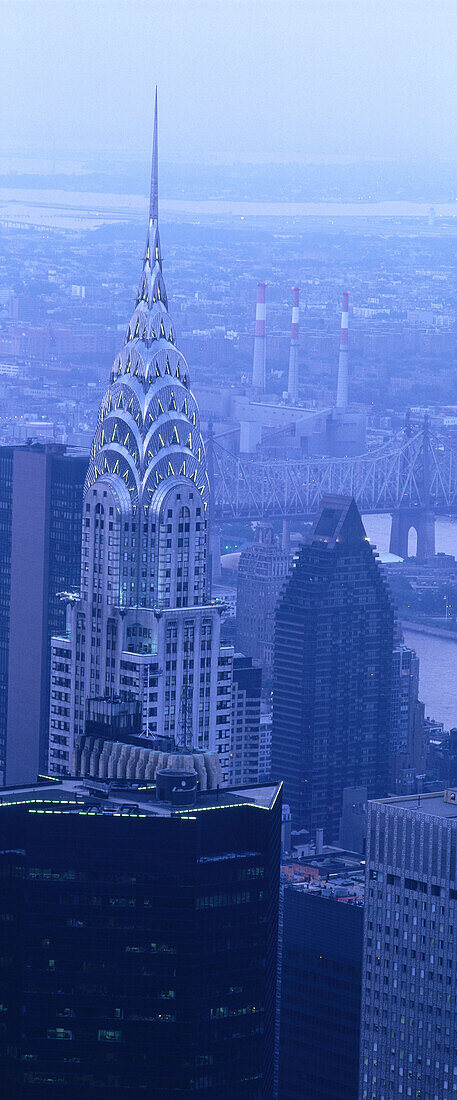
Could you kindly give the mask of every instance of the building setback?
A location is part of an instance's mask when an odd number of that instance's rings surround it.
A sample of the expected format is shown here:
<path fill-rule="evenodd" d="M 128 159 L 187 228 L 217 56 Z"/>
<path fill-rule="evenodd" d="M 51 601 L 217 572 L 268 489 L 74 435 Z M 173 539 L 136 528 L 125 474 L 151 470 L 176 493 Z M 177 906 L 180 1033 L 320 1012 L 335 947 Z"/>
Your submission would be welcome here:
<path fill-rule="evenodd" d="M 284 891 L 282 955 L 279 1090 L 281 1100 L 356 1100 L 358 1080 L 363 919 L 363 905 L 338 898 L 338 889 L 333 896 L 323 886 L 321 894 L 315 886 L 311 890 L 304 886 L 287 886 Z"/>
<path fill-rule="evenodd" d="M 58 594 L 78 585 L 80 570 L 80 532 L 82 513 L 82 494 L 88 461 L 87 457 L 67 453 L 64 445 L 37 443 L 20 447 L 1 447 L 0 453 L 0 774 L 6 773 L 7 783 L 34 782 L 39 771 L 47 768 L 47 745 L 50 698 L 50 634 L 65 627 L 65 606 Z M 56 696 L 54 707 L 60 705 Z"/>
<path fill-rule="evenodd" d="M 230 1100 L 235 1096 L 258 1100 L 272 1100 L 275 1011 L 281 804 L 280 787 L 197 792 L 187 785 L 189 773 L 167 771 L 156 799 L 156 787 L 66 780 L 47 785 L 4 791 L 0 808 L 3 850 L 0 854 L 0 920 L 3 934 L 0 958 L 0 1072 L 7 1099 L 80 1100 L 85 1094 L 93 1100 L 201 1096 Z"/>
<path fill-rule="evenodd" d="M 390 798 L 369 803 L 366 871 L 359 1098 L 363 1100 L 387 1100 L 412 1096 L 427 1100 L 439 1100 L 457 1093 L 457 1000 L 455 990 L 455 975 L 457 967 L 457 790 L 438 793 Z"/>
<path fill-rule="evenodd" d="M 389 775 L 389 728 L 394 614 L 387 587 L 366 535 L 355 501 L 348 497 L 327 495 L 282 593 L 276 610 L 273 691 L 272 774 L 285 779 L 285 800 L 290 806 L 294 823 L 314 831 L 323 826 L 328 841 L 337 837 L 345 787 L 367 786 L 368 797 L 387 794 Z"/>

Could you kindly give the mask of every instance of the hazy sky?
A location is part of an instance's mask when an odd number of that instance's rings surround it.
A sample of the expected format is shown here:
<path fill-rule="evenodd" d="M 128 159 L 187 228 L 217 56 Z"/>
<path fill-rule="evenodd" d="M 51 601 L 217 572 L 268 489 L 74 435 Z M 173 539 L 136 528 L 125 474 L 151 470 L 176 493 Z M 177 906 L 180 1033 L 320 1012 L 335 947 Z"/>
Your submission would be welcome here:
<path fill-rule="evenodd" d="M 311 155 L 457 158 L 457 0 L 258 0 L 0 0 L 0 150 L 49 155 L 50 149 L 112 151 L 117 148 L 142 160 L 141 147 L 145 145 L 149 156 L 153 87 L 159 85 L 161 154 L 164 160 L 219 161 L 299 161 Z"/>

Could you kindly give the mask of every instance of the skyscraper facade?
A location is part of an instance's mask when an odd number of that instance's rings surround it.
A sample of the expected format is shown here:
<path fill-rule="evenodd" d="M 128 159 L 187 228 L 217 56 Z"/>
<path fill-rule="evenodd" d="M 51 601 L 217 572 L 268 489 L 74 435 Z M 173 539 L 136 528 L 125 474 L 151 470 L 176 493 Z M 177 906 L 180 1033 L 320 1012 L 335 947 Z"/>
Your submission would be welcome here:
<path fill-rule="evenodd" d="M 239 784 L 259 783 L 259 761 L 262 675 L 261 669 L 253 665 L 252 658 L 236 653 L 234 657 L 233 668 L 232 705 L 232 734 L 230 764 L 230 782 Z"/>
<path fill-rule="evenodd" d="M 430 794 L 396 797 L 369 803 L 366 874 L 359 1100 L 387 1100 L 392 1097 L 419 1097 L 423 1100 L 439 1100 L 457 1093 L 457 1000 L 455 990 L 455 976 L 457 965 L 457 790 Z"/>
<path fill-rule="evenodd" d="M 349 898 L 347 888 L 301 885 L 285 887 L 283 912 L 279 1085 L 279 1097 L 283 1100 L 356 1100 L 358 1085 L 363 922 L 363 899 Z"/>
<path fill-rule="evenodd" d="M 425 770 L 425 762 L 423 726 L 424 706 L 419 700 L 419 661 L 415 652 L 399 640 L 393 652 L 390 730 L 391 738 L 391 749 L 390 756 L 392 764 L 391 789 L 397 793 L 412 793 L 416 788 L 416 776 Z"/>
<path fill-rule="evenodd" d="M 260 661 L 267 677 L 272 674 L 275 611 L 278 598 L 291 567 L 291 556 L 289 552 L 280 548 L 270 523 L 258 523 L 256 529 L 253 545 L 241 553 L 239 561 L 237 585 L 237 642 L 241 651 Z"/>
<path fill-rule="evenodd" d="M 179 349 L 168 309 L 158 225 L 157 106 L 156 101 L 148 232 L 137 298 L 124 343 L 112 369 L 109 385 L 100 407 L 84 491 L 80 594 L 68 604 L 66 632 L 53 640 L 52 683 L 68 695 L 58 717 L 50 716 L 50 743 L 61 756 L 49 758 L 50 775 L 69 771 L 75 738 L 83 734 L 88 698 L 117 697 L 141 701 L 143 734 L 153 737 L 166 735 L 181 748 L 219 751 L 224 781 L 228 781 L 231 716 L 232 647 L 220 645 L 220 605 L 210 601 L 208 561 L 209 484 L 197 405 L 191 390 L 187 364 Z"/>
<path fill-rule="evenodd" d="M 319 513 L 282 592 L 276 612 L 273 693 L 272 774 L 285 778 L 284 800 L 290 805 L 293 822 L 314 831 L 322 826 L 329 841 L 337 837 L 345 787 L 367 787 L 368 797 L 387 794 L 389 778 L 389 726 L 394 614 L 389 594 L 353 499 L 329 494 L 324 497 Z"/>
<path fill-rule="evenodd" d="M 203 1096 L 217 1100 L 272 1100 L 273 1077 L 281 808 L 280 787 L 202 792 L 182 785 L 186 773 L 163 773 L 166 790 L 156 793 L 156 785 L 66 780 L 33 788 L 7 789 L 0 800 L 2 847 L 0 854 L 0 926 L 3 932 L 0 959 L 0 1072 L 2 1096 L 11 1100 L 82 1100 L 116 1100 Z"/>
<path fill-rule="evenodd" d="M 52 633 L 65 627 L 65 607 L 58 594 L 78 586 L 80 573 L 80 536 L 83 486 L 88 464 L 87 457 L 68 452 L 64 445 L 35 443 L 22 446 L 0 448 L 0 779 L 6 774 L 7 782 L 35 782 L 39 770 L 46 769 L 50 694 L 50 643 Z"/>

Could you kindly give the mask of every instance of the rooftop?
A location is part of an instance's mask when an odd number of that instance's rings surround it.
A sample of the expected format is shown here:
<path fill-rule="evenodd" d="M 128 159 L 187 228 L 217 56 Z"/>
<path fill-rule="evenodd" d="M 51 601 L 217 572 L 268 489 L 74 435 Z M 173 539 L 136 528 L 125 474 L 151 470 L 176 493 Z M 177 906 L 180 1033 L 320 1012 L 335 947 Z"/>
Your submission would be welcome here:
<path fill-rule="evenodd" d="M 0 807 L 26 805 L 30 813 L 110 814 L 114 816 L 167 817 L 186 814 L 194 816 L 198 812 L 211 809 L 249 805 L 268 810 L 272 809 L 281 788 L 281 783 L 264 786 L 236 787 L 203 791 L 197 790 L 195 805 L 179 806 L 157 799 L 157 784 L 124 780 L 113 780 L 73 778 L 54 779 L 47 777 L 40 777 L 36 784 L 22 787 L 3 787 L 0 796 Z"/>
<path fill-rule="evenodd" d="M 451 819 L 457 819 L 457 790 L 447 789 L 445 791 L 397 797 L 375 800 L 383 805 L 392 806 L 436 817 Z"/>
<path fill-rule="evenodd" d="M 365 880 L 364 871 L 359 871 L 352 875 L 344 874 L 336 876 L 330 881 L 320 879 L 308 881 L 292 881 L 289 886 L 309 896 L 317 896 L 338 902 L 342 904 L 364 906 Z"/>

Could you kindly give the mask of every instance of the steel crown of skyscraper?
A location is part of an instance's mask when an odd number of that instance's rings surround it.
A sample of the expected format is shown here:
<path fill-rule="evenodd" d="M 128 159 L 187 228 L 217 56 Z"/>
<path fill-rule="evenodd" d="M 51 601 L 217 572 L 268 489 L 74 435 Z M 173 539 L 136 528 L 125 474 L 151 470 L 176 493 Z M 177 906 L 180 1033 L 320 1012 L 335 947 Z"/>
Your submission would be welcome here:
<path fill-rule="evenodd" d="M 62 774 L 78 766 L 90 708 L 121 701 L 141 714 L 141 731 L 146 744 L 130 767 L 144 775 L 144 752 L 157 748 L 158 739 L 165 737 L 174 746 L 219 752 L 223 781 L 228 781 L 231 719 L 231 682 L 233 649 L 220 646 L 221 607 L 209 601 L 208 540 L 209 483 L 197 405 L 190 389 L 188 367 L 178 348 L 167 305 L 158 226 L 157 99 L 156 95 L 148 230 L 137 299 L 127 330 L 125 343 L 114 364 L 109 385 L 100 407 L 84 491 L 80 594 L 68 599 L 66 636 L 52 638 L 51 708 L 49 734 L 49 773 Z M 106 745 L 98 736 L 98 750 L 91 749 L 90 774 L 106 774 L 113 739 Z M 62 664 L 66 675 L 64 704 L 54 687 L 61 684 Z"/>
<path fill-rule="evenodd" d="M 91 459 L 86 482 L 86 490 L 100 477 L 109 475 L 127 486 L 132 506 L 149 507 L 158 491 L 172 478 L 181 476 L 195 485 L 206 510 L 209 502 L 209 486 L 197 404 L 190 388 L 188 365 L 177 347 L 175 332 L 168 311 L 167 295 L 163 275 L 158 220 L 158 167 L 157 96 L 156 92 L 148 232 L 136 305 L 128 326 L 124 346 L 116 359 L 111 373 L 110 384 L 101 405 L 91 451 Z"/>

